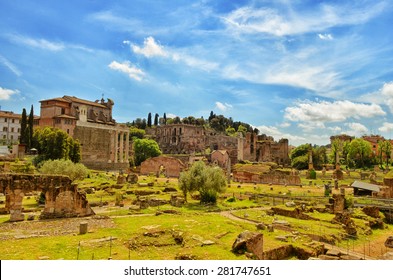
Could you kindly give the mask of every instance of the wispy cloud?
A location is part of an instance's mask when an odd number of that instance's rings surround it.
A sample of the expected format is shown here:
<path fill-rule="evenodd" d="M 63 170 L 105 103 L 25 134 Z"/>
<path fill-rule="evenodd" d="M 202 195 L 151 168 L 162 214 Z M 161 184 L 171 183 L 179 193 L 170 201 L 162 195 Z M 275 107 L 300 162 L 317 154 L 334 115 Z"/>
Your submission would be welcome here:
<path fill-rule="evenodd" d="M 371 2 L 367 5 L 358 6 L 354 5 L 348 6 L 348 4 L 335 5 L 321 4 L 316 10 L 310 11 L 297 11 L 291 8 L 286 14 L 283 9 L 279 10 L 273 8 L 249 6 L 238 8 L 222 18 L 229 28 L 239 32 L 250 33 L 264 33 L 276 36 L 282 36 L 302 34 L 306 33 L 323 31 L 336 26 L 350 25 L 354 25 L 366 22 L 381 13 L 386 5 L 382 2 Z"/>
<path fill-rule="evenodd" d="M 141 81 L 145 75 L 145 73 L 140 69 L 132 65 L 131 62 L 127 61 L 120 63 L 116 61 L 113 61 L 107 66 L 113 70 L 119 71 L 125 73 L 132 79 L 139 81 Z"/>
<path fill-rule="evenodd" d="M 271 136 L 272 136 L 277 140 L 283 138 L 288 139 L 291 141 L 297 142 L 298 141 L 305 141 L 306 139 L 304 137 L 287 133 L 280 131 L 277 127 L 273 126 L 272 126 L 260 125 L 262 126 L 257 126 L 255 127 L 259 130 L 260 134 L 265 134 Z"/>
<path fill-rule="evenodd" d="M 20 93 L 19 92 L 19 90 L 13 90 L 0 87 L 0 100 L 9 100 L 12 95 Z"/>
<path fill-rule="evenodd" d="M 333 40 L 333 38 L 332 34 L 328 34 L 324 33 L 326 34 L 318 34 L 318 37 L 322 40 Z"/>
<path fill-rule="evenodd" d="M 7 59 L 1 55 L 0 56 L 0 63 L 7 67 L 9 70 L 17 76 L 20 77 L 22 74 L 22 72 L 12 63 Z"/>
<path fill-rule="evenodd" d="M 217 101 L 215 104 L 217 109 L 223 112 L 229 111 L 228 110 L 233 108 L 233 106 L 231 104 L 219 102 Z"/>
<path fill-rule="evenodd" d="M 9 34 L 8 37 L 12 42 L 23 45 L 35 48 L 39 48 L 42 49 L 56 52 L 58 51 L 62 51 L 65 47 L 64 43 L 58 42 L 52 42 L 45 39 L 38 39 L 20 35 L 14 34 Z"/>
<path fill-rule="evenodd" d="M 206 71 L 217 69 L 218 65 L 219 64 L 202 59 L 195 57 L 184 52 L 185 51 L 176 50 L 169 48 L 164 48 L 161 44 L 157 43 L 153 37 L 149 35 L 144 41 L 143 46 L 139 46 L 135 44 L 131 44 L 131 48 L 134 53 L 143 55 L 148 58 L 157 57 L 166 57 L 170 58 L 173 62 L 181 62 L 191 67 L 199 69 Z M 129 42 L 126 39 L 123 43 Z"/>

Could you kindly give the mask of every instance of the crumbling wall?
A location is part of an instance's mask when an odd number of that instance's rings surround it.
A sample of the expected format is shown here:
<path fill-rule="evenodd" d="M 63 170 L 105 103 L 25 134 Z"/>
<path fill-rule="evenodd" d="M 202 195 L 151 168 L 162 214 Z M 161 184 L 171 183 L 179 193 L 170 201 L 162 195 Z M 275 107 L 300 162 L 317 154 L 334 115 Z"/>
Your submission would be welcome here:
<path fill-rule="evenodd" d="M 85 194 L 79 192 L 76 185 L 72 183 L 71 179 L 67 176 L 51 175 L 14 174 L 7 173 L 5 174 L 0 174 L 0 191 L 6 194 L 6 203 L 5 207 L 6 211 L 10 213 L 10 221 L 19 221 L 24 220 L 24 216 L 22 212 L 22 204 L 24 193 L 34 191 L 44 191 L 46 200 L 44 209 L 41 218 L 58 218 L 67 217 L 86 216 L 93 215 L 94 213 L 87 200 Z"/>
<path fill-rule="evenodd" d="M 153 174 L 157 176 L 162 175 L 168 177 L 179 177 L 180 173 L 185 169 L 185 165 L 179 160 L 175 158 L 164 156 L 160 156 L 158 157 L 150 158 L 142 162 L 140 172 L 142 175 L 146 175 Z"/>

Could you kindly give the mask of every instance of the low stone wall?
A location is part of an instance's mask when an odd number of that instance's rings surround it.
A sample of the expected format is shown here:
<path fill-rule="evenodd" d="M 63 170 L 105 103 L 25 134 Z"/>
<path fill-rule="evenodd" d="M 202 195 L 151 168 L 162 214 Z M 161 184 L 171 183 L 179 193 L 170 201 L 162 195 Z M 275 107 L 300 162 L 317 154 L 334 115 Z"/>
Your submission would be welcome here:
<path fill-rule="evenodd" d="M 309 216 L 301 211 L 302 210 L 298 208 L 292 209 L 284 209 L 276 207 L 272 207 L 271 209 L 274 213 L 275 214 L 283 216 L 289 217 L 306 220 L 314 220 L 318 221 L 319 219 Z"/>
<path fill-rule="evenodd" d="M 301 185 L 301 180 L 299 176 L 297 175 L 290 175 L 277 173 L 259 174 L 249 172 L 245 171 L 233 171 L 233 177 L 234 181 L 242 182 L 247 183 L 262 183 L 266 184 L 287 185 Z"/>

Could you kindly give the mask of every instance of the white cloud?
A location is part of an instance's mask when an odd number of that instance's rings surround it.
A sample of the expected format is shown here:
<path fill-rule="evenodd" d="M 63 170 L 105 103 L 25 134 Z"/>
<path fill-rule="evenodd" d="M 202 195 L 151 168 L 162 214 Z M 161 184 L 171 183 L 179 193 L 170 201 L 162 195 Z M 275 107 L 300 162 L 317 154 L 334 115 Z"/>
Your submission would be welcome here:
<path fill-rule="evenodd" d="M 214 103 L 216 104 L 216 108 L 220 110 L 221 111 L 225 112 L 228 111 L 228 110 L 233 108 L 233 106 L 231 104 L 219 102 Z"/>
<path fill-rule="evenodd" d="M 138 46 L 134 44 L 131 44 L 131 48 L 133 52 L 139 54 L 143 55 L 148 58 L 155 57 L 166 57 L 171 59 L 172 61 L 185 63 L 186 65 L 206 71 L 210 71 L 218 68 L 218 64 L 216 63 L 194 57 L 189 55 L 183 51 L 173 50 L 169 48 L 165 48 L 155 41 L 153 37 L 150 36 L 145 39 L 142 47 Z M 124 43 L 129 41 L 123 41 Z"/>
<path fill-rule="evenodd" d="M 4 65 L 12 72 L 17 76 L 20 77 L 22 74 L 22 72 L 13 64 L 7 59 L 1 55 L 0 56 L 0 63 L 2 63 Z"/>
<path fill-rule="evenodd" d="M 390 110 L 393 114 L 393 82 L 389 82 L 384 84 L 382 90 L 381 88 L 381 93 L 384 98 L 385 102 L 389 107 Z"/>
<path fill-rule="evenodd" d="M 379 105 L 373 104 L 356 103 L 349 101 L 333 101 L 335 102 L 322 101 L 316 102 L 305 100 L 306 101 L 298 102 L 294 107 L 288 107 L 285 109 L 284 118 L 290 121 L 309 122 L 342 122 L 350 118 L 360 119 L 361 118 L 368 118 L 387 115 L 386 114 Z"/>
<path fill-rule="evenodd" d="M 381 132 L 392 132 L 393 130 L 393 123 L 384 122 L 382 127 L 381 127 L 377 129 Z"/>
<path fill-rule="evenodd" d="M 353 5 L 349 6 L 345 3 L 340 6 L 329 5 L 325 4 L 319 5 L 319 8 L 315 9 L 311 12 L 301 10 L 297 11 L 292 7 L 288 10 L 291 12 L 286 13 L 282 10 L 267 8 L 242 7 L 234 11 L 222 18 L 229 28 L 245 33 L 264 33 L 276 36 L 283 36 L 301 34 L 305 33 L 322 31 L 336 26 L 349 25 L 354 25 L 366 22 L 383 11 L 385 6 L 384 2 L 374 3 L 368 5 Z"/>
<path fill-rule="evenodd" d="M 291 126 L 291 123 L 287 122 L 284 122 L 279 125 L 281 128 L 287 128 Z"/>
<path fill-rule="evenodd" d="M 327 33 L 323 34 L 318 34 L 318 37 L 322 40 L 333 40 L 333 36 L 330 34 L 326 34 Z"/>
<path fill-rule="evenodd" d="M 9 100 L 12 95 L 20 93 L 19 92 L 19 90 L 13 90 L 0 87 L 0 100 Z"/>
<path fill-rule="evenodd" d="M 45 39 L 38 39 L 24 36 L 20 35 L 12 34 L 8 36 L 12 42 L 24 45 L 31 47 L 43 49 L 56 52 L 57 51 L 62 51 L 65 47 L 64 43 L 58 42 L 52 42 Z"/>
<path fill-rule="evenodd" d="M 260 134 L 265 134 L 269 136 L 274 136 L 272 137 L 276 140 L 284 138 L 289 140 L 290 141 L 295 142 L 304 141 L 307 139 L 305 138 L 300 136 L 294 135 L 280 131 L 277 127 L 271 126 L 267 126 L 264 125 L 260 126 L 254 126 L 259 130 Z"/>
<path fill-rule="evenodd" d="M 349 128 L 349 130 L 343 133 L 350 135 L 360 136 L 365 134 L 369 131 L 368 130 L 363 124 L 357 123 L 348 123 L 344 124 Z"/>
<path fill-rule="evenodd" d="M 145 75 L 145 73 L 140 69 L 134 66 L 128 61 L 122 62 L 124 63 L 120 63 L 116 61 L 112 61 L 108 66 L 109 68 L 125 73 L 132 79 L 134 79 L 138 81 L 141 81 Z"/>
<path fill-rule="evenodd" d="M 153 37 L 149 36 L 144 41 L 143 47 L 140 47 L 136 45 L 132 44 L 131 47 L 134 53 L 141 54 L 149 58 L 155 56 L 161 56 L 165 57 L 168 55 L 167 53 L 162 46 L 158 43 L 157 43 Z"/>

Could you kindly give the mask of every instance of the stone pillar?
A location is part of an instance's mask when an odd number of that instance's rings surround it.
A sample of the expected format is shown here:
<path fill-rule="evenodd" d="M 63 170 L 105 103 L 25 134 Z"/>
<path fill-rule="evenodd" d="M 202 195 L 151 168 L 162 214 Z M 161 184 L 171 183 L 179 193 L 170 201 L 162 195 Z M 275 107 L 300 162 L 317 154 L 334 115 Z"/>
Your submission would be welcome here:
<path fill-rule="evenodd" d="M 313 167 L 312 152 L 312 148 L 310 143 L 309 152 L 309 157 L 308 170 L 312 170 L 314 169 Z"/>
<path fill-rule="evenodd" d="M 24 216 L 22 212 L 22 203 L 24 195 L 23 191 L 20 189 L 16 189 L 12 190 L 8 190 L 7 192 L 9 196 L 10 202 L 9 206 L 10 216 L 10 222 L 20 221 L 24 221 Z"/>
<path fill-rule="evenodd" d="M 115 131 L 114 134 L 115 134 L 114 139 L 115 143 L 114 141 L 114 149 L 115 147 L 114 152 L 115 154 L 114 159 L 114 163 L 117 163 L 118 161 L 118 131 Z"/>
<path fill-rule="evenodd" d="M 120 132 L 120 150 L 119 154 L 120 162 L 123 163 L 124 157 L 124 132 Z"/>
<path fill-rule="evenodd" d="M 126 134 L 126 143 L 125 150 L 126 148 L 125 156 L 125 160 L 128 164 L 129 160 L 129 148 L 130 144 L 129 139 L 130 134 L 128 131 Z"/>

